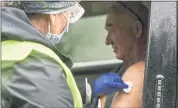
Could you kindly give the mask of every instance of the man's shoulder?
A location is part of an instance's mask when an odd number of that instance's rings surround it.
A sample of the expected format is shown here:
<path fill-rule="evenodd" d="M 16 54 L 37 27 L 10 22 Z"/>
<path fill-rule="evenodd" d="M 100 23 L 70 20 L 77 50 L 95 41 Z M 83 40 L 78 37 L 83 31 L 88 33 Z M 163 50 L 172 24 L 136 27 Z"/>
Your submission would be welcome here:
<path fill-rule="evenodd" d="M 144 79 L 144 75 L 145 63 L 143 62 L 139 62 L 137 63 L 136 63 L 129 67 L 125 72 L 122 78 L 125 81 L 129 81 L 133 83 L 133 86 L 131 92 L 128 94 L 123 92 L 119 92 L 116 94 L 112 103 L 112 106 L 117 107 L 132 107 L 130 106 L 137 108 L 135 107 L 140 107 L 141 105 L 142 97 L 143 83 Z M 129 105 L 128 103 L 129 101 Z"/>
<path fill-rule="evenodd" d="M 130 66 L 126 71 L 126 72 L 130 73 L 139 74 L 143 73 L 145 69 L 145 62 L 143 61 L 139 61 L 141 62 L 138 62 Z"/>
<path fill-rule="evenodd" d="M 133 80 L 134 82 L 139 80 L 139 81 L 143 79 L 144 75 L 145 67 L 145 62 L 141 61 L 141 62 L 136 63 L 129 67 L 126 71 L 123 77 L 124 80 Z"/>

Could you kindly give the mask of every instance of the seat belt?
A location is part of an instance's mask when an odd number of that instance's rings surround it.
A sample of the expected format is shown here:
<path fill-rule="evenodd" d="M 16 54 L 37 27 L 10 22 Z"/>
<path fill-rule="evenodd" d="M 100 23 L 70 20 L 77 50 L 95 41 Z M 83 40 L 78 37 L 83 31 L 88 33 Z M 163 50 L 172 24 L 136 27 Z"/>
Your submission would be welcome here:
<path fill-rule="evenodd" d="M 111 104 L 116 92 L 113 93 L 108 95 L 107 94 L 104 108 L 110 108 Z M 125 69 L 123 67 L 123 62 L 122 64 L 118 66 L 113 70 L 115 71 L 111 71 L 117 73 L 122 77 L 125 72 Z"/>

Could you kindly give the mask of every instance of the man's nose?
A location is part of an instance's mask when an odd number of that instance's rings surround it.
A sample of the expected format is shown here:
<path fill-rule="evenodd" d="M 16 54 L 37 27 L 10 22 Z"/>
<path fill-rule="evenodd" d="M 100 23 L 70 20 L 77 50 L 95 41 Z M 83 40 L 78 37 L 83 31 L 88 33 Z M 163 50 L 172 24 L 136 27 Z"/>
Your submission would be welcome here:
<path fill-rule="evenodd" d="M 106 45 L 108 45 L 112 44 L 112 40 L 108 37 L 110 36 L 107 36 L 105 42 Z"/>

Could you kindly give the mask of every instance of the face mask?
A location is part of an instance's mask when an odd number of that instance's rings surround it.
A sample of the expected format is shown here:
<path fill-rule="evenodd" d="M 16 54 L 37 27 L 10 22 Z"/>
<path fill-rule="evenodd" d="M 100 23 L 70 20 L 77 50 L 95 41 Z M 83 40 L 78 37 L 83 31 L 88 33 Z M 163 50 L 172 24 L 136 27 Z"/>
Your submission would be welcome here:
<path fill-rule="evenodd" d="M 58 35 L 51 33 L 50 32 L 50 24 L 48 24 L 48 32 L 46 36 L 50 41 L 53 45 L 54 43 L 54 45 L 59 43 L 65 32 L 68 32 L 69 26 L 69 22 L 68 18 L 66 19 L 68 20 L 66 28 Z"/>

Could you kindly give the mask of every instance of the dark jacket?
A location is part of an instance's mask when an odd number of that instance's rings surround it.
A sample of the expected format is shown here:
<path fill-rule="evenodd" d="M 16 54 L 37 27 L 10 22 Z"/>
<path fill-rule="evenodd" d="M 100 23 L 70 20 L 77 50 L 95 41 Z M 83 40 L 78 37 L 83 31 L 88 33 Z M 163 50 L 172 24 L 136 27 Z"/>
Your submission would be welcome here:
<path fill-rule="evenodd" d="M 72 108 L 74 103 L 73 104 L 72 94 L 67 83 L 62 67 L 59 66 L 58 63 L 53 60 L 49 57 L 35 53 L 37 54 L 30 55 L 22 62 L 16 64 L 8 71 L 9 76 L 7 81 L 2 84 L 2 106 L 6 108 L 62 108 Z M 60 58 L 69 68 L 72 66 L 72 62 L 70 58 L 61 53 L 53 44 L 49 42 L 45 35 L 41 33 L 31 25 L 31 24 L 25 13 L 19 9 L 7 7 L 2 7 L 1 14 L 2 12 L 2 21 L 1 19 L 2 28 L 1 37 L 2 41 L 6 40 L 10 40 L 27 41 L 36 42 L 46 46 L 54 51 Z M 3 69 L 2 74 L 3 76 Z"/>

